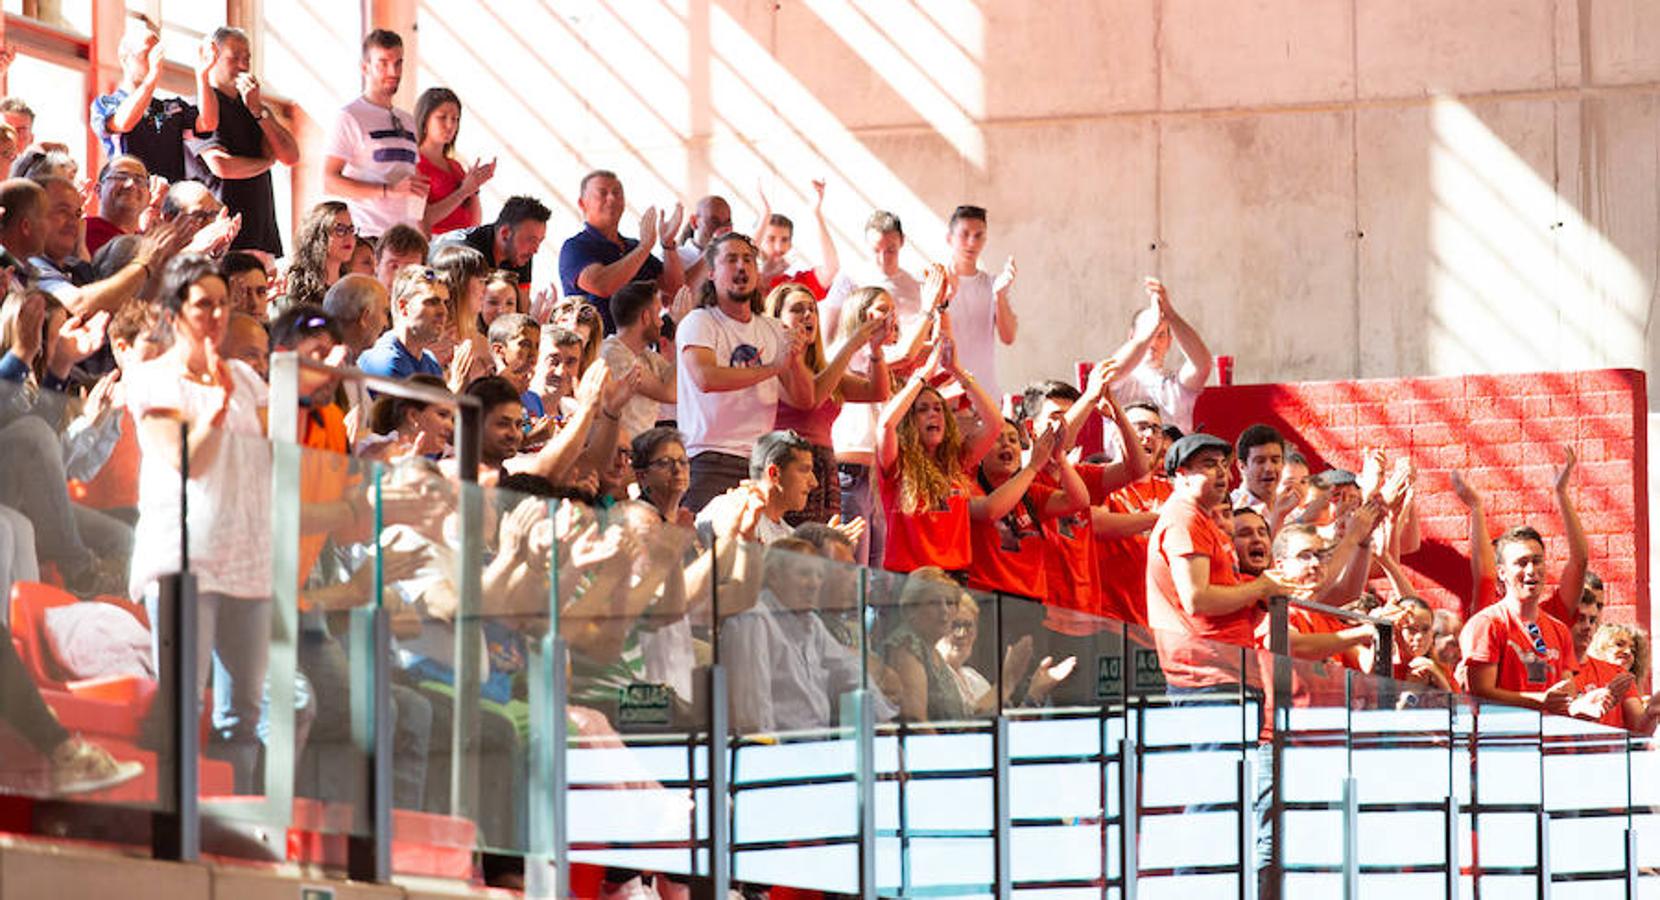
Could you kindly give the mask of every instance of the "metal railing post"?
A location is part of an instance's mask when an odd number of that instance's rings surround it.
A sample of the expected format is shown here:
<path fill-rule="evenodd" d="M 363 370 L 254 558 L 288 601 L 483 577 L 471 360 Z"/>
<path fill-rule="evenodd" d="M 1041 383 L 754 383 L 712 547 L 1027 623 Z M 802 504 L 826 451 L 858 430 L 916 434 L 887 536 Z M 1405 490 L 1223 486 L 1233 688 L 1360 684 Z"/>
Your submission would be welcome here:
<path fill-rule="evenodd" d="M 162 758 L 158 770 L 157 797 L 167 806 L 152 816 L 152 856 L 161 860 L 192 862 L 199 860 L 201 851 L 199 800 L 199 701 L 196 690 L 197 600 L 194 576 L 187 571 L 158 578 L 158 619 L 154 624 L 158 642 L 158 704 L 170 704 L 173 714 L 164 731 L 173 753 Z"/>
<path fill-rule="evenodd" d="M 1138 745 L 1134 739 L 1127 736 L 1120 740 L 1120 825 L 1122 896 L 1123 900 L 1136 900 L 1138 891 L 1139 849 L 1138 845 L 1139 823 L 1139 772 Z"/>
<path fill-rule="evenodd" d="M 729 740 L 729 712 L 724 667 L 717 662 L 710 666 L 708 674 L 709 698 L 709 737 L 708 786 L 711 896 L 721 898 L 728 897 L 731 883 L 731 839 L 729 810 L 731 801 L 728 766 Z"/>

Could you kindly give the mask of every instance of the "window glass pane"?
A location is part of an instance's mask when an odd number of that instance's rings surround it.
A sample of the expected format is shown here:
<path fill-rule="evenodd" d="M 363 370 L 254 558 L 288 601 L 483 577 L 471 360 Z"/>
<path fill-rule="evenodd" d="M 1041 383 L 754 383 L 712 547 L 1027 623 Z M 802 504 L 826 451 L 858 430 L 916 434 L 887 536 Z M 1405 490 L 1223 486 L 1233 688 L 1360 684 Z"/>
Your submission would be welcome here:
<path fill-rule="evenodd" d="M 25 16 L 80 35 L 89 35 L 91 30 L 92 0 L 4 0 L 3 9 L 9 15 Z"/>
<path fill-rule="evenodd" d="M 191 66 L 196 58 L 196 47 L 203 38 L 227 22 L 227 0 L 126 0 L 126 9 L 130 12 L 144 14 L 159 22 L 168 60 Z"/>
<path fill-rule="evenodd" d="M 23 98 L 35 113 L 34 130 L 35 142 L 57 142 L 66 144 L 72 156 L 81 163 L 81 174 L 86 175 L 87 118 L 89 101 L 85 95 L 85 80 L 82 70 L 52 63 L 35 57 L 19 55 L 9 70 L 8 83 L 9 94 Z"/>

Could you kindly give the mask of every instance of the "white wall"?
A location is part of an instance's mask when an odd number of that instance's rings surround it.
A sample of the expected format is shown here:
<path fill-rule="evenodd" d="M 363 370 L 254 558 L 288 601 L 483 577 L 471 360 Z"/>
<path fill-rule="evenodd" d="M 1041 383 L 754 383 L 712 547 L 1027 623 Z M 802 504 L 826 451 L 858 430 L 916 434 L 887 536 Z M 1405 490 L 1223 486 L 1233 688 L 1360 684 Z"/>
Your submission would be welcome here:
<path fill-rule="evenodd" d="M 635 209 L 714 191 L 734 199 L 740 225 L 749 222 L 757 175 L 801 225 L 797 246 L 815 246 L 805 203 L 809 178 L 830 177 L 829 217 L 847 260 L 858 257 L 861 221 L 877 205 L 903 216 L 916 262 L 942 254 L 943 217 L 960 201 L 991 208 L 990 268 L 1012 252 L 1020 262 L 1021 341 L 1002 356 L 1005 383 L 1067 371 L 1064 361 L 1103 354 L 1120 338 L 1143 274 L 1160 274 L 1217 352 L 1235 354 L 1239 381 L 1646 365 L 1660 350 L 1648 334 L 1660 240 L 1660 4 L 1647 0 L 981 0 L 834 2 L 830 0 L 497 0 L 406 0 L 419 27 L 414 88 L 446 83 L 466 100 L 462 155 L 500 155 L 497 179 L 484 193 L 487 216 L 508 192 L 536 192 L 556 210 L 537 280 L 552 280 L 558 241 L 578 228 L 573 196 L 581 173 L 596 166 L 620 171 Z M 266 0 L 267 21 L 292 23 L 290 62 L 318 75 L 349 70 L 354 49 L 315 0 Z"/>

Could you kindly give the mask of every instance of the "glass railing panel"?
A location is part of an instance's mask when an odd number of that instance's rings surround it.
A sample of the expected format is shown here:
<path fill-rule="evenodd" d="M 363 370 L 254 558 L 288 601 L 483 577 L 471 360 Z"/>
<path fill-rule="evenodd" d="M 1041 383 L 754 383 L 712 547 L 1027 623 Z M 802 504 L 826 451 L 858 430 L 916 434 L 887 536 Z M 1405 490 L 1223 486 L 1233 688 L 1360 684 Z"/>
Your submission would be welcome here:
<path fill-rule="evenodd" d="M 550 524 L 557 579 L 558 626 L 569 658 L 569 694 L 564 712 L 569 733 L 566 753 L 566 823 L 572 861 L 656 873 L 675 879 L 709 873 L 709 816 L 712 806 L 709 800 L 708 673 L 714 647 L 713 609 L 752 590 L 760 561 L 742 548 L 722 548 L 723 560 L 716 573 L 706 544 L 700 547 L 692 530 L 665 523 L 657 510 L 643 503 L 622 503 L 603 509 L 567 501 L 558 505 Z"/>
<path fill-rule="evenodd" d="M 960 895 L 986 892 L 994 873 L 993 722 L 997 709 L 998 667 L 979 660 L 995 645 L 983 636 L 996 630 L 997 605 L 991 596 L 965 590 L 936 569 L 904 575 L 873 572 L 867 586 L 867 642 L 883 665 L 877 676 L 889 682 L 897 708 L 894 722 L 878 727 L 875 751 L 877 852 L 877 882 L 882 892 Z M 948 641 L 954 629 L 972 620 L 976 623 L 974 645 L 965 656 Z M 981 674 L 981 680 L 966 675 L 967 668 Z"/>
<path fill-rule="evenodd" d="M 5 662 L 0 670 L 10 733 L 0 757 L 0 793 L 44 797 L 95 805 L 95 809 L 66 809 L 33 827 L 61 834 L 126 842 L 143 823 L 115 813 L 114 806 L 165 812 L 173 809 L 177 706 L 158 682 L 157 621 L 130 580 L 139 503 L 137 426 L 119 405 L 95 404 L 57 392 L 0 381 L 0 563 L 0 623 L 5 624 Z M 171 549 L 175 572 L 182 538 L 179 516 L 150 515 L 148 541 Z M 215 784 L 229 791 L 228 779 Z"/>
<path fill-rule="evenodd" d="M 1579 718 L 1548 716 L 1543 719 L 1542 791 L 1544 812 L 1549 822 L 1549 863 L 1553 879 L 1572 879 L 1568 892 L 1577 896 L 1607 895 L 1610 890 L 1622 894 L 1626 865 L 1626 835 L 1630 826 L 1628 732 L 1611 724 Z M 1616 707 L 1608 719 L 1624 721 L 1621 711 Z"/>
<path fill-rule="evenodd" d="M 1467 868 L 1479 876 L 1481 893 L 1508 891 L 1523 881 L 1511 872 L 1522 872 L 1535 879 L 1539 864 L 1538 809 L 1541 802 L 1541 714 L 1537 711 L 1517 709 L 1465 698 L 1456 727 L 1464 732 L 1462 739 L 1467 742 L 1470 764 L 1467 809 L 1469 813 L 1471 838 L 1462 849 Z"/>
<path fill-rule="evenodd" d="M 1448 811 L 1455 758 L 1450 749 L 1453 696 L 1424 683 L 1399 682 L 1375 677 L 1351 676 L 1349 739 L 1350 743 L 1349 771 L 1354 780 L 1356 807 L 1356 858 L 1362 894 L 1430 896 L 1446 893 L 1449 832 L 1455 837 L 1459 819 Z"/>
<path fill-rule="evenodd" d="M 718 618 L 720 658 L 725 675 L 729 748 L 734 880 L 854 894 L 858 889 L 860 841 L 859 726 L 867 702 L 870 724 L 892 722 L 898 708 L 880 685 L 893 686 L 880 661 L 866 654 L 863 628 L 847 627 L 851 614 L 857 622 L 861 590 L 861 571 L 806 542 L 790 540 L 748 550 L 760 559 L 758 590 L 753 597 L 730 590 L 722 596 Z"/>
<path fill-rule="evenodd" d="M 1001 699 L 1010 741 L 1008 777 L 1011 827 L 1011 876 L 1016 890 L 1039 892 L 1061 891 L 1099 884 L 1121 886 L 1122 805 L 1120 755 L 1123 749 L 1126 658 L 1123 623 L 1045 607 L 1034 600 L 1004 595 L 999 627 L 1006 688 Z"/>
<path fill-rule="evenodd" d="M 1355 654 L 1352 648 L 1320 658 L 1265 656 L 1275 679 L 1272 691 L 1274 732 L 1266 754 L 1259 754 L 1258 766 L 1265 766 L 1277 782 L 1265 785 L 1269 793 L 1278 790 L 1284 834 L 1278 849 L 1283 873 L 1283 889 L 1287 896 L 1334 897 L 1342 896 L 1342 871 L 1345 861 L 1344 807 L 1350 754 L 1349 728 L 1354 698 L 1368 696 L 1371 685 L 1354 677 Z M 1270 840 L 1266 834 L 1259 837 L 1259 845 Z"/>

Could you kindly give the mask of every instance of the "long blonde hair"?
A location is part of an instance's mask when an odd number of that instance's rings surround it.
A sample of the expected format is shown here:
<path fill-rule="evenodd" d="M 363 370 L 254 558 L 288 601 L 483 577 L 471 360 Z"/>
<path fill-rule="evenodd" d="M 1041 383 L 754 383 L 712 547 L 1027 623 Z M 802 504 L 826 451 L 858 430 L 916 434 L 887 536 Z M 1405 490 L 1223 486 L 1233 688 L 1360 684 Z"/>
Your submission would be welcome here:
<path fill-rule="evenodd" d="M 1620 623 L 1607 623 L 1601 625 L 1592 638 L 1587 648 L 1587 656 L 1595 655 L 1601 657 L 1601 653 L 1592 653 L 1606 647 L 1616 635 L 1624 635 L 1632 641 L 1632 656 L 1631 673 L 1640 686 L 1647 674 L 1650 663 L 1650 643 L 1646 632 L 1637 627 Z"/>
<path fill-rule="evenodd" d="M 898 426 L 897 435 L 899 443 L 897 464 L 900 483 L 900 505 L 903 512 L 913 515 L 946 503 L 954 486 L 965 477 L 963 470 L 964 442 L 953 413 L 938 390 L 930 385 L 924 385 Z M 925 395 L 932 395 L 943 406 L 943 435 L 940 443 L 931 454 L 923 445 L 916 423 L 916 405 Z"/>

